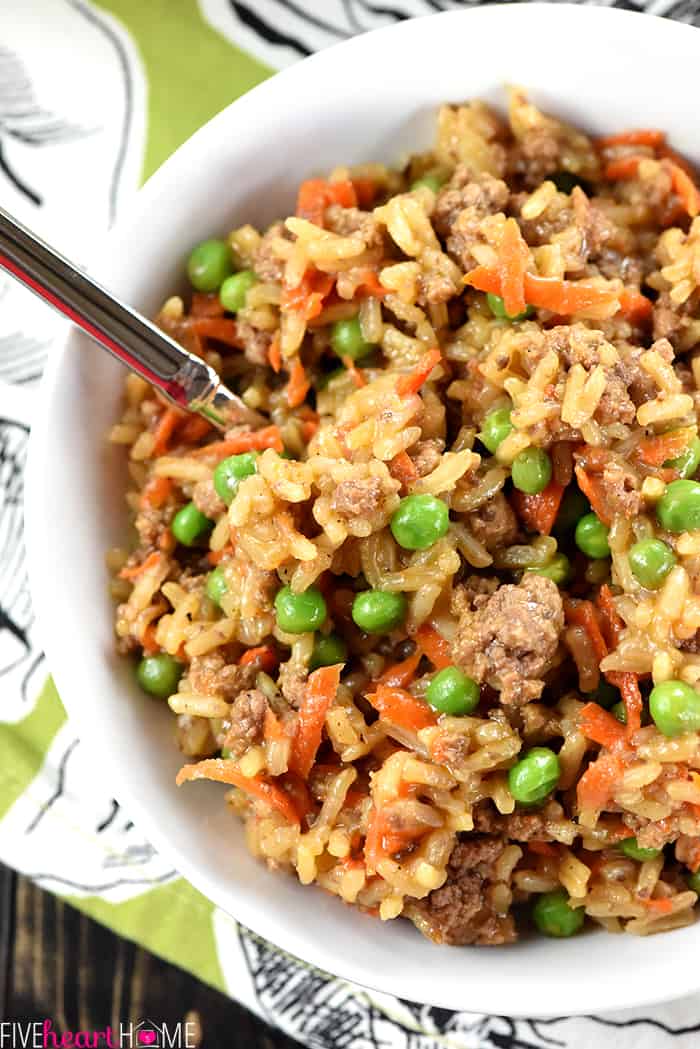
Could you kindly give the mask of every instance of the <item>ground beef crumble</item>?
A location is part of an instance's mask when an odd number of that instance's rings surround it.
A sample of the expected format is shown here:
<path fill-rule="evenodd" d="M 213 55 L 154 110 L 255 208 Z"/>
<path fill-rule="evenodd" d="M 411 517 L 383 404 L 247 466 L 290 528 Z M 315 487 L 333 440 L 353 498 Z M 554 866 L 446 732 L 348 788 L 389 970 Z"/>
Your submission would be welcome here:
<path fill-rule="evenodd" d="M 228 725 L 223 745 L 230 751 L 233 758 L 239 758 L 252 746 L 262 741 L 265 716 L 268 706 L 266 696 L 258 689 L 250 689 L 240 693 L 234 702 L 228 720 Z"/>
<path fill-rule="evenodd" d="M 509 199 L 509 191 L 505 182 L 485 173 L 474 174 L 468 167 L 460 164 L 449 183 L 438 193 L 433 218 L 433 223 L 437 231 L 446 241 L 447 252 L 466 272 L 477 264 L 471 250 L 475 244 L 485 242 L 481 230 L 481 224 L 486 217 L 504 210 Z"/>
<path fill-rule="evenodd" d="M 473 611 L 464 592 L 457 591 L 455 595 L 455 609 L 460 615 L 457 637 L 453 649 L 455 662 L 478 681 L 487 683 L 500 692 L 500 702 L 507 706 L 520 706 L 540 696 L 544 686 L 544 676 L 551 664 L 564 626 L 563 603 L 558 589 L 552 581 L 538 575 L 526 575 L 519 585 L 506 584 L 500 587 L 481 608 Z"/>
<path fill-rule="evenodd" d="M 517 939 L 512 915 L 498 914 L 493 905 L 491 891 L 495 881 L 495 866 L 508 843 L 502 839 L 483 835 L 457 844 L 448 863 L 448 876 L 444 886 L 432 891 L 424 900 L 412 901 L 405 911 L 431 939 L 438 943 L 457 945 L 475 944 L 482 945 L 496 945 L 510 943 Z"/>

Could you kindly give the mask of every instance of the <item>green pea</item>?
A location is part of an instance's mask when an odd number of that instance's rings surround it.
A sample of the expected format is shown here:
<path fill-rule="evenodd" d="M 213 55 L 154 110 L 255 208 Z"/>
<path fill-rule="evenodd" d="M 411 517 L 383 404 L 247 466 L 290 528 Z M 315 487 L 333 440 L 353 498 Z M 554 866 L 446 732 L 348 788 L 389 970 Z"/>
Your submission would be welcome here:
<path fill-rule="evenodd" d="M 277 594 L 274 602 L 278 626 L 285 632 L 294 634 L 310 632 L 319 628 L 325 621 L 327 614 L 326 603 L 320 591 L 312 587 L 301 593 L 296 594 L 286 585 Z"/>
<path fill-rule="evenodd" d="M 658 539 L 642 539 L 631 547 L 628 554 L 629 563 L 632 573 L 639 583 L 648 589 L 656 589 L 660 587 L 667 576 L 676 563 L 676 558 L 671 548 L 664 542 Z"/>
<path fill-rule="evenodd" d="M 504 319 L 513 322 L 519 322 L 533 315 L 535 311 L 533 307 L 528 305 L 524 311 L 515 315 L 509 315 L 506 311 L 503 299 L 499 296 L 492 293 L 487 293 L 487 301 L 492 314 L 499 319 Z"/>
<path fill-rule="evenodd" d="M 588 501 L 576 486 L 569 486 L 562 499 L 553 530 L 556 535 L 567 536 L 581 518 L 585 516 L 590 510 L 590 505 Z"/>
<path fill-rule="evenodd" d="M 685 877 L 689 888 L 690 889 L 700 895 L 700 871 L 690 873 Z"/>
<path fill-rule="evenodd" d="M 428 173 L 412 181 L 410 188 L 411 191 L 424 187 L 431 189 L 434 193 L 438 193 L 445 181 L 443 177 L 433 173 Z"/>
<path fill-rule="evenodd" d="M 615 718 L 623 724 L 627 724 L 627 713 L 624 701 L 619 701 L 610 708 L 610 712 L 614 715 Z"/>
<path fill-rule="evenodd" d="M 180 678 L 183 672 L 183 664 L 167 653 L 164 652 L 145 657 L 138 664 L 136 673 L 139 684 L 148 693 L 159 698 L 167 698 L 176 692 Z"/>
<path fill-rule="evenodd" d="M 403 622 L 406 613 L 407 603 L 404 594 L 377 590 L 369 590 L 357 594 L 353 602 L 352 611 L 352 619 L 359 628 L 368 633 L 388 633 Z"/>
<path fill-rule="evenodd" d="M 638 845 L 636 837 L 632 836 L 620 842 L 618 848 L 628 858 L 641 862 L 655 859 L 661 855 L 662 850 L 657 848 L 643 848 Z"/>
<path fill-rule="evenodd" d="M 314 670 L 323 666 L 330 666 L 347 661 L 347 647 L 343 639 L 333 633 L 328 635 L 321 635 L 316 638 L 309 664 L 309 669 Z"/>
<path fill-rule="evenodd" d="M 526 569 L 526 573 L 538 575 L 550 579 L 558 586 L 565 585 L 569 580 L 571 576 L 571 565 L 568 557 L 562 553 L 557 553 L 547 565 L 530 567 Z"/>
<path fill-rule="evenodd" d="M 224 576 L 223 569 L 219 566 L 209 573 L 206 584 L 206 593 L 210 600 L 219 606 L 224 595 L 227 591 L 228 587 Z"/>
<path fill-rule="evenodd" d="M 248 292 L 254 285 L 258 283 L 258 279 L 252 270 L 243 270 L 227 277 L 220 286 L 219 297 L 220 301 L 225 310 L 235 313 L 242 309 L 245 305 Z"/>
<path fill-rule="evenodd" d="M 668 680 L 657 685 L 652 689 L 649 699 L 649 707 L 652 718 L 658 729 L 667 737 L 675 737 L 688 732 L 700 730 L 700 695 L 690 684 L 677 680 Z"/>
<path fill-rule="evenodd" d="M 544 490 L 550 482 L 552 474 L 552 465 L 549 455 L 542 448 L 530 447 L 525 449 L 517 455 L 511 466 L 511 477 L 515 487 L 527 494 L 536 494 Z"/>
<path fill-rule="evenodd" d="M 564 889 L 541 894 L 533 907 L 533 919 L 539 931 L 546 936 L 561 938 L 569 937 L 578 933 L 584 924 L 585 912 L 583 907 L 572 908 L 569 904 L 570 898 Z"/>
<path fill-rule="evenodd" d="M 700 438 L 695 437 L 690 444 L 680 456 L 671 460 L 667 460 L 663 465 L 675 469 L 683 479 L 688 479 L 693 477 L 700 466 Z"/>
<path fill-rule="evenodd" d="M 700 483 L 687 479 L 681 479 L 670 482 L 656 505 L 657 518 L 665 530 L 675 533 L 700 529 Z"/>
<path fill-rule="evenodd" d="M 514 428 L 511 422 L 511 408 L 502 407 L 489 412 L 484 419 L 482 426 L 482 431 L 477 435 L 490 453 L 495 454 L 502 441 L 511 433 Z"/>
<path fill-rule="evenodd" d="M 575 187 L 580 186 L 590 196 L 590 187 L 586 180 L 582 179 L 573 173 L 568 171 L 561 171 L 547 176 L 548 180 L 553 182 L 560 193 L 570 194 Z"/>
<path fill-rule="evenodd" d="M 560 775 L 560 764 L 557 755 L 547 747 L 535 747 L 525 754 L 508 772 L 508 783 L 510 791 L 515 801 L 529 805 L 536 804 L 544 800 L 557 785 Z"/>
<path fill-rule="evenodd" d="M 427 494 L 409 495 L 402 499 L 390 522 L 391 531 L 397 543 L 406 550 L 425 550 L 446 534 L 449 526 L 449 511 L 445 502 L 432 495 Z"/>
<path fill-rule="evenodd" d="M 364 357 L 374 349 L 374 344 L 368 343 L 363 337 L 359 318 L 357 315 L 351 318 L 347 318 L 336 321 L 332 327 L 330 339 L 332 350 L 339 358 L 348 357 L 354 360 Z"/>
<path fill-rule="evenodd" d="M 214 292 L 218 290 L 224 281 L 232 272 L 233 268 L 229 246 L 223 241 L 216 239 L 210 239 L 199 243 L 192 251 L 187 262 L 187 271 L 190 282 L 196 290 L 204 292 Z"/>
<path fill-rule="evenodd" d="M 575 542 L 579 549 L 587 556 L 594 559 L 609 557 L 610 551 L 608 540 L 609 529 L 603 524 L 595 513 L 591 512 L 582 517 L 575 528 Z"/>
<path fill-rule="evenodd" d="M 426 699 L 430 706 L 438 712 L 454 716 L 464 716 L 469 714 L 477 707 L 480 697 L 479 685 L 455 666 L 448 666 L 438 672 L 432 679 L 426 691 Z"/>
<path fill-rule="evenodd" d="M 171 523 L 171 531 L 176 540 L 184 546 L 193 546 L 199 538 L 205 534 L 211 527 L 212 523 L 191 501 L 176 513 Z"/>
<path fill-rule="evenodd" d="M 595 702 L 599 705 L 606 709 L 611 709 L 619 700 L 619 691 L 603 677 L 601 676 L 599 684 L 597 688 L 589 692 L 584 693 L 587 700 Z"/>
<path fill-rule="evenodd" d="M 215 489 L 220 498 L 228 505 L 232 502 L 243 479 L 256 473 L 258 453 L 254 452 L 246 452 L 226 458 L 219 463 L 214 470 L 213 481 Z"/>

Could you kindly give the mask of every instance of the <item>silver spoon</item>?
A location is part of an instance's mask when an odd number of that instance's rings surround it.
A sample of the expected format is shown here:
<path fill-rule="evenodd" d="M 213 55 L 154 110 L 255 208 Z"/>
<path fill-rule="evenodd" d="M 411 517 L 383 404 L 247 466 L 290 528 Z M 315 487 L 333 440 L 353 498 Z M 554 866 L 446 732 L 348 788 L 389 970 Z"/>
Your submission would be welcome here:
<path fill-rule="evenodd" d="M 267 421 L 224 385 L 215 371 L 200 358 L 188 352 L 149 321 L 117 299 L 0 208 L 0 266 L 65 316 L 111 354 L 155 387 L 176 406 L 202 415 L 221 430 L 240 423 L 259 426 Z"/>

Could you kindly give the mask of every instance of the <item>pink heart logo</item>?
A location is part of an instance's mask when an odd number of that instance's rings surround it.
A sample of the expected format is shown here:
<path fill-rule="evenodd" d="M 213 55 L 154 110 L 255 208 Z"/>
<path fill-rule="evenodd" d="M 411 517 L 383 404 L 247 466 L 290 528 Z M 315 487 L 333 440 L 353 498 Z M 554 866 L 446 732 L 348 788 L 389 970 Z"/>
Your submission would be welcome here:
<path fill-rule="evenodd" d="M 145 1046 L 153 1045 L 156 1041 L 157 1037 L 156 1032 L 152 1030 L 143 1030 L 138 1032 L 138 1041 Z"/>

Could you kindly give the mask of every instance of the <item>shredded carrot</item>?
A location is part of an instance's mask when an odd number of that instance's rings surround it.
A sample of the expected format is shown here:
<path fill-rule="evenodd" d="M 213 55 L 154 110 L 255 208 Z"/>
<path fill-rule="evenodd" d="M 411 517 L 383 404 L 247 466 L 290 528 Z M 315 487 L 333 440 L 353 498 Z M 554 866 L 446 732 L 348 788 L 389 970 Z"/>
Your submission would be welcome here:
<path fill-rule="evenodd" d="M 241 343 L 237 333 L 237 325 L 235 321 L 229 318 L 219 317 L 203 317 L 190 319 L 188 326 L 200 336 L 217 340 L 235 348 L 241 348 Z"/>
<path fill-rule="evenodd" d="M 653 305 L 652 301 L 636 289 L 624 289 L 619 298 L 620 307 L 620 311 L 631 324 L 642 325 L 648 322 L 651 318 L 653 314 Z"/>
<path fill-rule="evenodd" d="M 348 356 L 343 356 L 341 360 L 344 366 L 350 375 L 356 387 L 361 388 L 367 385 L 367 381 L 362 371 L 358 369 L 354 360 Z"/>
<path fill-rule="evenodd" d="M 433 370 L 442 360 L 442 355 L 439 349 L 433 348 L 424 354 L 413 371 L 399 377 L 396 386 L 397 393 L 401 397 L 406 397 L 417 393 L 420 388 L 430 375 Z"/>
<path fill-rule="evenodd" d="M 609 751 L 624 744 L 626 737 L 626 728 L 615 717 L 596 703 L 591 702 L 584 705 L 580 712 L 579 724 L 581 732 L 586 738 L 605 746 Z"/>
<path fill-rule="evenodd" d="M 549 310 L 559 315 L 575 314 L 587 309 L 609 306 L 617 301 L 618 293 L 608 287 L 583 281 L 569 281 L 556 278 L 542 277 L 525 272 L 524 281 L 524 291 L 526 304 Z M 502 295 L 502 282 L 498 267 L 478 266 L 464 277 L 464 283 L 484 292 Z"/>
<path fill-rule="evenodd" d="M 435 725 L 437 721 L 436 716 L 429 706 L 424 701 L 417 699 L 409 692 L 402 688 L 385 685 L 378 683 L 375 692 L 367 694 L 367 698 L 382 718 L 410 731 L 418 731 L 424 728 Z"/>
<path fill-rule="evenodd" d="M 620 690 L 625 705 L 626 717 L 626 733 L 629 738 L 641 728 L 641 715 L 643 707 L 643 702 L 638 682 L 638 676 L 631 672 L 607 671 L 606 676 L 608 681 Z"/>
<path fill-rule="evenodd" d="M 170 553 L 175 549 L 176 543 L 175 537 L 169 528 L 162 529 L 162 531 L 158 540 L 158 545 L 160 550 L 165 553 Z"/>
<path fill-rule="evenodd" d="M 355 297 L 360 298 L 370 297 L 381 298 L 388 294 L 388 289 L 382 286 L 375 271 L 370 269 L 362 270 L 362 277 L 356 288 Z"/>
<path fill-rule="evenodd" d="M 319 226 L 323 226 L 325 208 L 334 202 L 346 208 L 357 206 L 358 198 L 354 184 L 348 180 L 341 180 L 334 182 L 328 182 L 322 179 L 311 179 L 301 182 L 298 193 L 296 215 L 309 221 Z"/>
<path fill-rule="evenodd" d="M 140 505 L 142 509 L 156 509 L 161 507 L 167 501 L 173 490 L 173 483 L 171 479 L 166 477 L 154 476 L 149 479 L 142 491 L 140 499 Z"/>
<path fill-rule="evenodd" d="M 193 292 L 190 313 L 190 317 L 223 317 L 225 311 L 218 294 L 214 293 Z"/>
<path fill-rule="evenodd" d="M 549 535 L 555 523 L 565 488 L 552 479 L 542 492 L 532 495 L 513 489 L 511 500 L 518 516 L 529 531 L 537 532 L 542 535 Z"/>
<path fill-rule="evenodd" d="M 600 588 L 598 594 L 597 603 L 603 617 L 603 621 L 608 645 L 610 649 L 614 649 L 617 645 L 624 627 L 624 622 L 617 612 L 614 603 L 612 592 L 607 584 L 603 584 Z"/>
<path fill-rule="evenodd" d="M 323 300 L 329 295 L 334 283 L 334 277 L 317 270 L 313 267 L 309 267 L 305 272 L 299 284 L 292 288 L 283 287 L 280 304 L 280 309 L 284 312 L 292 311 L 301 313 L 307 321 L 316 317 L 321 313 L 323 306 Z"/>
<path fill-rule="evenodd" d="M 265 711 L 263 730 L 263 735 L 265 740 L 280 741 L 286 738 L 285 728 L 280 720 L 268 705 Z"/>
<path fill-rule="evenodd" d="M 125 579 L 130 581 L 137 578 L 149 569 L 154 567 L 160 561 L 161 553 L 154 551 L 146 557 L 144 561 L 137 565 L 129 567 L 123 567 L 119 573 L 119 578 Z"/>
<path fill-rule="evenodd" d="M 176 782 L 178 786 L 187 781 L 203 779 L 213 780 L 234 786 L 255 798 L 263 801 L 278 812 L 290 823 L 299 824 L 300 817 L 289 795 L 274 782 L 261 775 L 249 778 L 243 775 L 231 759 L 212 758 L 184 766 L 177 775 Z"/>
<path fill-rule="evenodd" d="M 357 200 L 357 204 L 361 209 L 366 210 L 372 206 L 377 194 L 377 186 L 374 180 L 369 177 L 355 177 L 351 180 L 354 188 Z"/>
<path fill-rule="evenodd" d="M 276 669 L 279 663 L 279 658 L 276 649 L 270 645 L 261 645 L 247 650 L 241 657 L 239 661 L 239 665 L 246 666 L 257 663 L 262 670 L 269 674 Z"/>
<path fill-rule="evenodd" d="M 590 600 L 574 600 L 564 601 L 564 609 L 567 622 L 581 626 L 586 632 L 590 639 L 596 657 L 599 663 L 608 653 L 608 647 L 600 628 L 595 607 Z"/>
<path fill-rule="evenodd" d="M 506 312 L 512 316 L 522 313 L 526 309 L 525 290 L 525 275 L 530 256 L 529 250 L 522 236 L 517 222 L 513 217 L 506 220 L 499 250 L 498 266 L 501 285 L 501 293 Z"/>
<path fill-rule="evenodd" d="M 275 333 L 270 345 L 268 352 L 268 360 L 270 365 L 275 373 L 280 373 L 282 362 L 281 356 L 279 334 Z"/>
<path fill-rule="evenodd" d="M 647 909 L 661 915 L 670 914 L 673 910 L 673 904 L 670 898 L 663 897 L 659 898 L 651 898 L 643 899 L 642 902 Z"/>
<path fill-rule="evenodd" d="M 153 457 L 163 456 L 168 448 L 170 440 L 183 416 L 181 411 L 173 407 L 166 407 L 159 419 L 154 434 L 154 440 L 152 452 Z"/>
<path fill-rule="evenodd" d="M 321 741 L 326 714 L 337 693 L 343 664 L 336 664 L 331 666 L 318 668 L 309 675 L 299 712 L 289 765 L 291 770 L 306 778 L 311 769 Z"/>
<path fill-rule="evenodd" d="M 613 754 L 604 753 L 591 763 L 578 781 L 577 788 L 577 796 L 579 804 L 582 808 L 591 808 L 599 810 L 611 799 L 615 785 L 619 780 L 623 770 L 622 764 L 619 758 Z"/>
<path fill-rule="evenodd" d="M 666 159 L 661 162 L 670 175 L 673 189 L 687 213 L 692 219 L 700 213 L 700 192 L 693 179 L 684 168 L 670 160 Z"/>
<path fill-rule="evenodd" d="M 452 665 L 449 642 L 430 623 L 425 623 L 417 631 L 415 639 L 420 651 L 431 661 L 438 670 Z"/>
<path fill-rule="evenodd" d="M 596 140 L 596 145 L 600 150 L 619 145 L 636 146 L 645 146 L 655 149 L 663 145 L 665 141 L 665 133 L 657 129 L 634 129 L 601 137 Z"/>
<path fill-rule="evenodd" d="M 300 406 L 303 402 L 310 388 L 311 384 L 308 378 L 301 359 L 298 356 L 293 359 L 290 370 L 289 376 L 289 380 L 286 387 L 286 396 L 289 407 L 294 408 Z"/>
<path fill-rule="evenodd" d="M 207 559 L 210 564 L 216 566 L 226 557 L 232 553 L 232 548 L 231 543 L 219 550 L 215 551 L 208 551 L 207 555 Z"/>
<path fill-rule="evenodd" d="M 319 422 L 315 420 L 310 420 L 302 420 L 300 428 L 302 439 L 308 444 L 316 433 L 319 426 Z"/>
<path fill-rule="evenodd" d="M 578 484 L 581 491 L 589 501 L 593 510 L 602 522 L 610 526 L 611 520 L 604 497 L 604 489 L 602 481 L 598 478 L 589 473 L 580 465 L 575 465 L 575 472 Z"/>
<path fill-rule="evenodd" d="M 616 158 L 606 165 L 603 174 L 604 178 L 609 181 L 625 181 L 633 179 L 637 176 L 639 165 L 642 160 L 648 158 L 638 155 L 628 155 L 622 157 Z"/>
<path fill-rule="evenodd" d="M 214 458 L 219 461 L 229 456 L 244 452 L 272 448 L 279 453 L 284 448 L 279 429 L 277 426 L 272 425 L 251 433 L 243 433 L 221 441 L 211 443 L 195 450 L 190 454 L 194 457 L 201 458 Z"/>
<path fill-rule="evenodd" d="M 323 222 L 326 203 L 326 181 L 321 179 L 309 179 L 300 184 L 297 197 L 296 212 L 297 217 L 303 218 L 319 226 L 323 226 Z"/>
<path fill-rule="evenodd" d="M 535 854 L 550 857 L 557 857 L 559 853 L 557 847 L 549 842 L 534 840 L 530 840 L 527 844 L 528 849 Z"/>
<path fill-rule="evenodd" d="M 414 679 L 416 670 L 422 656 L 422 652 L 418 651 L 401 662 L 392 665 L 385 669 L 375 683 L 391 687 L 397 687 L 405 689 Z"/>
<path fill-rule="evenodd" d="M 423 836 L 429 828 L 423 827 L 412 827 L 401 830 L 393 828 L 389 822 L 384 811 L 373 807 L 370 811 L 368 818 L 368 824 L 364 847 L 364 864 L 369 874 L 375 872 L 382 858 L 396 854 L 417 838 Z"/>
<path fill-rule="evenodd" d="M 392 477 L 400 481 L 403 489 L 407 489 L 418 476 L 417 470 L 413 461 L 405 450 L 397 454 L 389 463 L 389 471 Z"/>
<path fill-rule="evenodd" d="M 696 172 L 692 165 L 680 154 L 666 144 L 662 144 L 657 150 L 659 157 L 670 160 L 678 167 L 686 173 L 690 178 L 694 180 L 696 176 Z"/>
<path fill-rule="evenodd" d="M 372 806 L 367 818 L 367 830 L 363 849 L 366 867 L 370 874 L 374 873 L 382 857 L 383 819 L 378 809 Z"/>
<path fill-rule="evenodd" d="M 151 655 L 159 651 L 159 646 L 156 641 L 156 623 L 150 622 L 144 631 L 141 639 L 141 643 L 143 650 L 147 655 Z"/>
<path fill-rule="evenodd" d="M 211 423 L 201 415 L 192 414 L 184 423 L 180 429 L 178 435 L 180 441 L 187 444 L 195 444 L 205 437 L 213 428 Z"/>
<path fill-rule="evenodd" d="M 669 459 L 674 459 L 681 455 L 689 445 L 695 436 L 695 428 L 684 427 L 649 438 L 642 439 L 636 448 L 636 454 L 640 460 L 649 466 L 660 466 Z"/>

